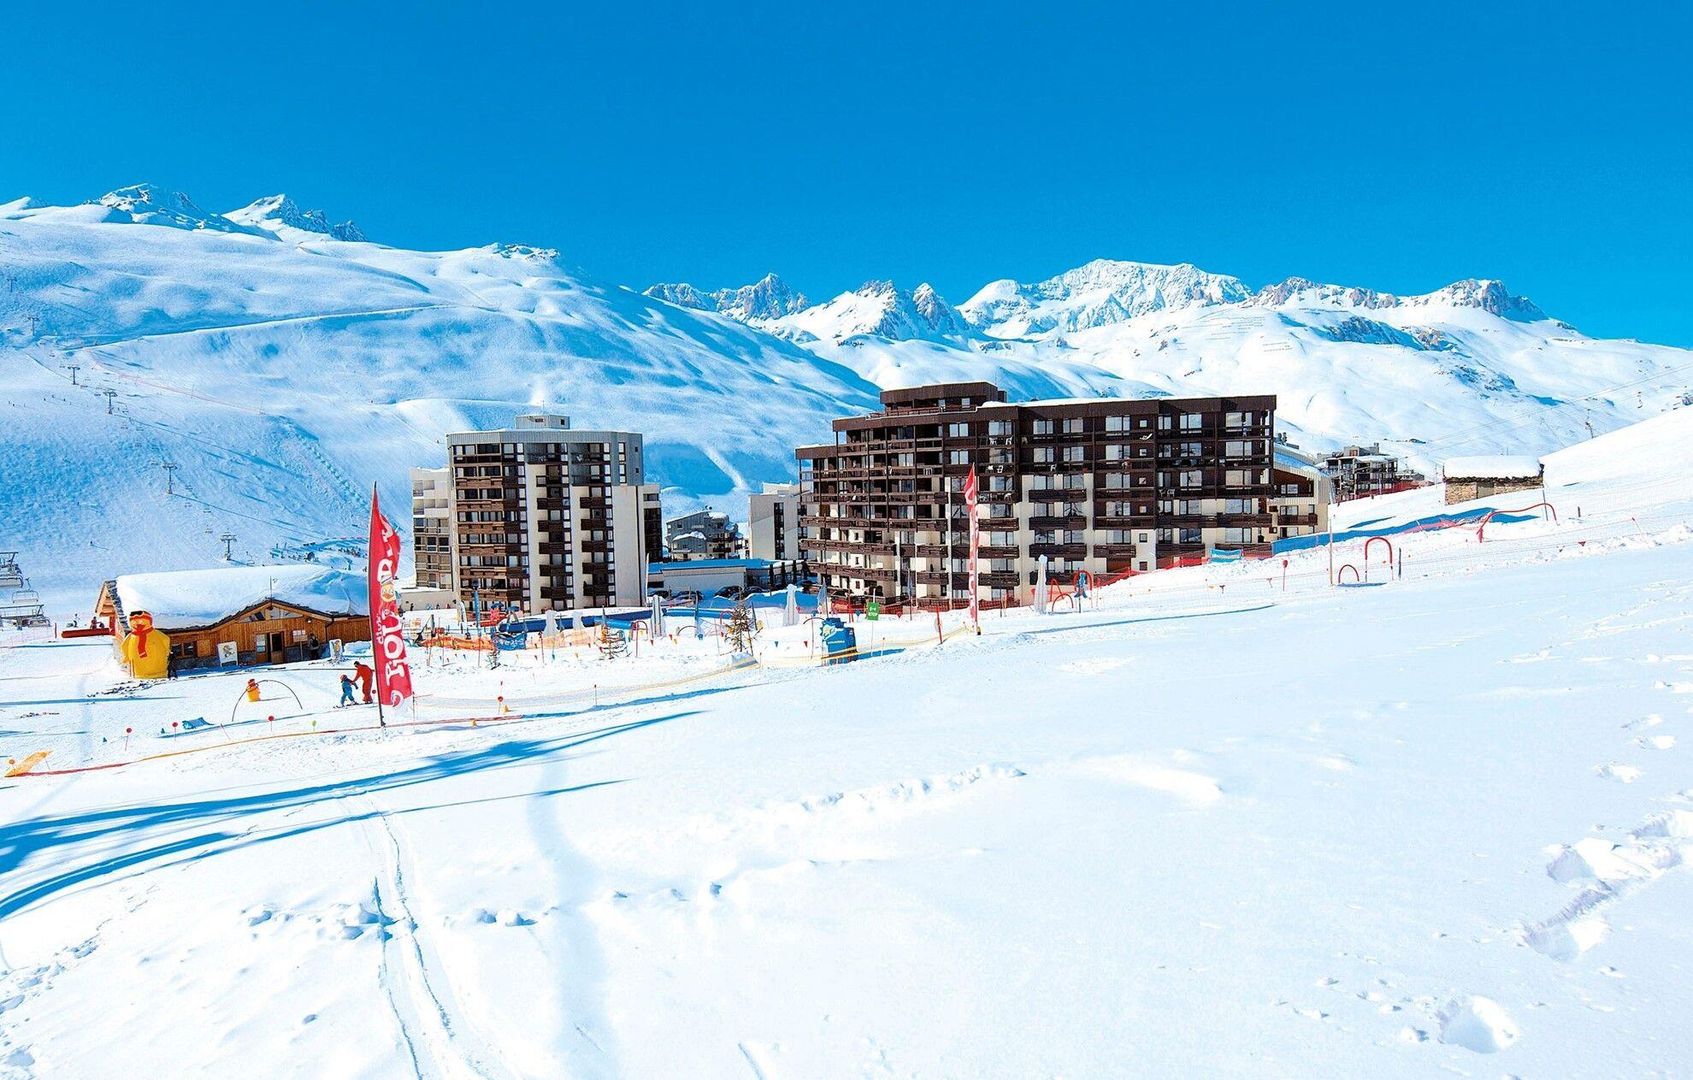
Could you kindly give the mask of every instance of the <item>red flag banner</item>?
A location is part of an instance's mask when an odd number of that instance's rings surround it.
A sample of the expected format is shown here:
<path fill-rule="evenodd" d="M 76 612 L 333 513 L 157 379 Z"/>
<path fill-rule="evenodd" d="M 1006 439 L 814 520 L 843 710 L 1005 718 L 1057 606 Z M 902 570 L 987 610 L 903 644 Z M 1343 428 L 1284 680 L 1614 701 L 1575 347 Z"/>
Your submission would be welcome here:
<path fill-rule="evenodd" d="M 968 537 L 969 613 L 973 625 L 979 625 L 978 552 L 979 544 L 978 481 L 975 469 L 972 465 L 965 481 L 964 493 L 968 519 Z"/>
<path fill-rule="evenodd" d="M 378 700 L 383 704 L 394 708 L 412 695 L 412 680 L 407 655 L 396 585 L 396 578 L 401 552 L 399 534 L 380 513 L 376 491 L 373 484 L 369 541 L 368 596 Z"/>

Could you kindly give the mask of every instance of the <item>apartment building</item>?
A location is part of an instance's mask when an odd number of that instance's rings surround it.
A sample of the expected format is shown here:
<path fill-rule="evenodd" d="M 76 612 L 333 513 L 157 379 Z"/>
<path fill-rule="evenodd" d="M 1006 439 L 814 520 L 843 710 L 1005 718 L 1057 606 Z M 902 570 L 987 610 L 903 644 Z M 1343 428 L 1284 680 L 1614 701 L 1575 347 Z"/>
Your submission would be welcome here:
<path fill-rule="evenodd" d="M 1323 463 L 1324 470 L 1332 479 L 1335 501 L 1347 501 L 1352 499 L 1396 492 L 1424 486 L 1427 482 L 1423 475 L 1405 467 L 1399 458 L 1381 451 L 1378 443 L 1367 446 L 1348 446 L 1329 454 Z"/>
<path fill-rule="evenodd" d="M 779 561 L 800 558 L 800 485 L 796 483 L 781 484 L 765 483 L 762 492 L 749 495 L 749 553 L 752 559 Z"/>
<path fill-rule="evenodd" d="M 666 557 L 671 561 L 732 559 L 744 556 L 744 541 L 735 522 L 731 521 L 726 513 L 709 507 L 671 520 L 665 524 Z"/>
<path fill-rule="evenodd" d="M 573 430 L 567 416 L 539 413 L 518 416 L 512 428 L 447 435 L 451 488 L 451 552 L 455 591 L 467 603 L 475 591 L 484 605 L 498 603 L 532 612 L 643 604 L 645 569 L 651 555 L 662 548 L 662 518 L 658 485 L 644 483 L 642 434 L 632 432 Z"/>
<path fill-rule="evenodd" d="M 414 468 L 410 470 L 412 490 L 415 584 L 418 589 L 452 590 L 453 557 L 451 551 L 452 517 L 449 469 L 442 468 Z"/>
<path fill-rule="evenodd" d="M 1314 458 L 1283 442 L 1278 442 L 1274 447 L 1272 478 L 1275 490 L 1271 506 L 1274 521 L 1271 535 L 1276 539 L 1317 534 L 1328 531 L 1330 506 L 1332 499 L 1332 482 Z"/>
<path fill-rule="evenodd" d="M 800 448 L 803 551 L 833 591 L 939 603 L 967 598 L 968 523 L 961 488 L 972 466 L 979 479 L 981 598 L 1027 603 L 1043 555 L 1052 581 L 1072 580 L 1080 570 L 1097 576 L 1176 565 L 1219 548 L 1238 549 L 1249 557 L 1267 555 L 1274 537 L 1272 459 L 1275 396 L 1151 400 L 1085 399 L 1013 403 L 992 383 L 970 381 L 883 392 L 880 412 L 834 421 L 834 443 Z"/>

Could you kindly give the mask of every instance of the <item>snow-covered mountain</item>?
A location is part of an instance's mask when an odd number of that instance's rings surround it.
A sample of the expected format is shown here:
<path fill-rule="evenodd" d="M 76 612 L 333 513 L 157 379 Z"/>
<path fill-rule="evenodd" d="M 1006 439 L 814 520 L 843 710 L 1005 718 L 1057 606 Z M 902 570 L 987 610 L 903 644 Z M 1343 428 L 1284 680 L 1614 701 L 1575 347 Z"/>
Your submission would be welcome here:
<path fill-rule="evenodd" d="M 1122 323 L 1154 312 L 1245 301 L 1251 293 L 1237 278 L 1209 273 L 1188 264 L 1172 266 L 1100 259 L 1032 285 L 1003 279 L 987 284 L 959 309 L 971 325 L 994 337 L 1019 338 L 1055 332 L 1068 332 Z"/>
<path fill-rule="evenodd" d="M 1034 284 L 1003 280 L 988 284 L 956 311 L 967 325 L 942 330 L 911 313 L 919 306 L 886 283 L 876 283 L 764 326 L 884 387 L 933 379 L 996 378 L 1015 396 L 1277 392 L 1280 425 L 1313 449 L 1357 441 L 1378 442 L 1433 470 L 1446 455 L 1492 451 L 1544 452 L 1678 404 L 1693 383 L 1693 353 L 1681 349 L 1587 337 L 1497 281 L 1469 279 L 1414 297 L 1293 278 L 1254 291 L 1236 278 L 1192 267 L 1098 260 Z"/>
<path fill-rule="evenodd" d="M 964 345 L 971 331 L 959 313 L 926 282 L 909 291 L 888 280 L 872 281 L 821 304 L 791 314 L 779 320 L 771 329 L 786 333 L 795 339 L 840 342 L 859 335 L 869 335 L 893 341 L 925 341 Z"/>
<path fill-rule="evenodd" d="M 351 220 L 332 225 L 323 210 L 303 210 L 286 195 L 280 194 L 259 199 L 247 206 L 224 215 L 230 220 L 255 226 L 261 229 L 285 236 L 287 230 L 325 235 L 338 240 L 363 241 L 368 239 L 359 227 Z"/>
<path fill-rule="evenodd" d="M 794 290 L 774 274 L 768 274 L 758 282 L 747 286 L 709 291 L 702 291 L 687 283 L 657 284 L 646 289 L 644 294 L 682 307 L 722 314 L 741 322 L 753 325 L 762 325 L 803 310 L 808 306 L 808 298 Z"/>
<path fill-rule="evenodd" d="M 31 575 L 79 587 L 115 572 L 203 565 L 222 553 L 218 535 L 235 533 L 239 555 L 302 550 L 358 534 L 370 482 L 403 521 L 408 466 L 442 462 L 444 432 L 507 423 L 514 412 L 542 404 L 568 412 L 579 426 L 621 426 L 646 432 L 649 467 L 668 488 L 667 510 L 691 509 L 704 499 L 733 509 L 747 490 L 794 475 L 793 446 L 825 438 L 830 418 L 874 406 L 877 389 L 936 381 L 993 379 L 1014 397 L 1277 393 L 1280 424 L 1309 448 L 1377 439 L 1431 468 L 1447 455 L 1497 451 L 1542 452 L 1659 412 L 1688 393 L 1693 352 L 1585 336 L 1493 281 L 1467 281 L 1409 298 L 1295 279 L 1261 289 L 1193 267 L 1098 261 L 1038 283 L 994 282 L 957 310 L 926 284 L 909 291 L 882 280 L 813 306 L 774 275 L 745 288 L 707 292 L 684 285 L 654 286 L 646 295 L 593 281 L 548 249 L 500 244 L 454 252 L 415 252 L 368 242 L 355 227 L 276 195 L 221 214 L 182 194 L 141 184 L 78 206 L 50 207 L 22 199 L 0 205 L 0 479 L 8 502 L 0 548 L 22 547 Z M 167 497 L 165 462 L 178 465 Z"/>
<path fill-rule="evenodd" d="M 793 446 L 826 434 L 828 418 L 874 405 L 876 387 L 837 364 L 723 317 L 682 309 L 568 270 L 554 251 L 506 245 L 428 254 L 354 240 L 279 196 L 222 216 L 184 196 L 141 186 L 80 206 L 48 207 L 21 200 L 0 206 L 0 483 L 6 498 L 0 548 L 20 547 L 36 585 L 80 589 L 116 572 L 206 565 L 222 554 L 221 533 L 235 533 L 237 556 L 263 558 L 274 545 L 290 552 L 362 532 L 370 483 L 377 482 L 392 518 L 409 522 L 409 466 L 444 463 L 443 433 L 509 423 L 517 411 L 543 405 L 568 413 L 579 427 L 625 427 L 646 433 L 647 467 L 670 489 L 666 509 L 686 508 L 693 498 L 726 498 L 794 474 Z M 165 462 L 177 465 L 167 499 Z"/>

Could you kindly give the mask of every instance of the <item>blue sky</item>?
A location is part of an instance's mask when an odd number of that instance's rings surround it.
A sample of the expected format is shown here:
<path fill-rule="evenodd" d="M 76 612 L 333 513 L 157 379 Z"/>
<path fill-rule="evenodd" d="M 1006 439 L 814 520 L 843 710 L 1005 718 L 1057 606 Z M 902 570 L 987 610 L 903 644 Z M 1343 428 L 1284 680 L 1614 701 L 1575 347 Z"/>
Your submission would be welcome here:
<path fill-rule="evenodd" d="M 1628 18 L 1604 5 L 1523 5 L 999 4 L 964 5 L 589 5 L 413 7 L 296 4 L 243 14 L 215 4 L 46 7 L 8 19 L 0 81 L 0 196 L 76 202 L 143 178 L 186 191 L 211 209 L 229 209 L 278 190 L 361 224 L 375 239 L 411 247 L 460 247 L 501 240 L 554 246 L 594 276 L 640 287 L 658 279 L 739 285 L 773 269 L 818 299 L 876 277 L 931 282 L 956 303 L 993 277 L 1040 278 L 1097 257 L 1190 262 L 1258 285 L 1291 275 L 1414 293 L 1466 276 L 1497 277 L 1585 331 L 1693 346 L 1693 79 L 1686 74 L 1693 5 L 1650 5 Z"/>

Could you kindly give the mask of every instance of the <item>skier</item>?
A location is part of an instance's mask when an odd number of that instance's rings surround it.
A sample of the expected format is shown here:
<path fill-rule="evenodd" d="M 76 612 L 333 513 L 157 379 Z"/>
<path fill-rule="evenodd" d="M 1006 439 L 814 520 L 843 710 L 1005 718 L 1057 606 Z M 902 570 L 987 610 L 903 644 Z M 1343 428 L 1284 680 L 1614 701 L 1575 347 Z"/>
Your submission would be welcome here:
<path fill-rule="evenodd" d="M 178 655 L 174 650 L 167 656 L 167 679 L 176 679 L 178 676 Z"/>
<path fill-rule="evenodd" d="M 341 698 L 336 707 L 340 707 L 357 704 L 353 694 L 354 680 L 344 672 L 340 677 L 341 689 Z"/>
<path fill-rule="evenodd" d="M 373 691 L 374 669 L 360 662 L 355 662 L 354 672 L 360 684 L 363 697 L 363 703 L 370 704 L 374 702 Z"/>

